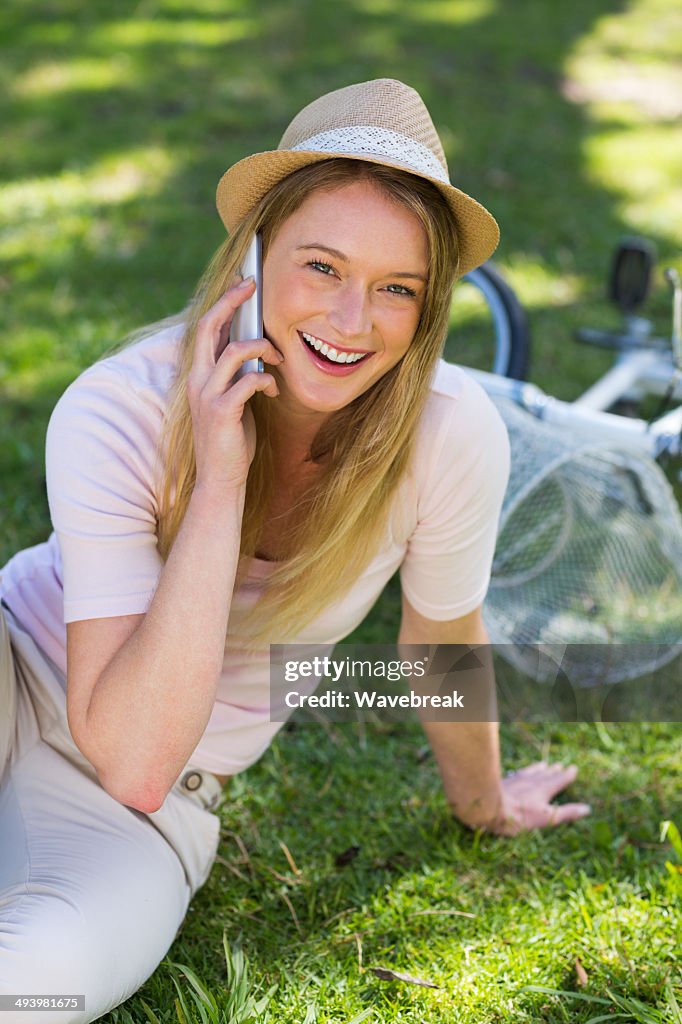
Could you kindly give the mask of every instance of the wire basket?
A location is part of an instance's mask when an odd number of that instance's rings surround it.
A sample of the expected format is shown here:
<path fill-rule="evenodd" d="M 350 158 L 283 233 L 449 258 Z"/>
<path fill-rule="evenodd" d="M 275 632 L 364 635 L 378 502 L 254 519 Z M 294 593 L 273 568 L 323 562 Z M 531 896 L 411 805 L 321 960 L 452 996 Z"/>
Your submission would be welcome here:
<path fill-rule="evenodd" d="M 627 448 L 571 437 L 565 429 L 540 421 L 508 399 L 494 397 L 494 401 L 507 426 L 511 447 L 511 475 L 502 510 L 491 581 L 484 609 L 484 620 L 492 644 L 515 667 L 538 678 L 537 645 L 569 645 L 561 665 L 573 684 L 587 686 L 633 679 L 668 662 L 678 654 L 682 633 L 682 517 L 670 485 L 656 462 Z"/>

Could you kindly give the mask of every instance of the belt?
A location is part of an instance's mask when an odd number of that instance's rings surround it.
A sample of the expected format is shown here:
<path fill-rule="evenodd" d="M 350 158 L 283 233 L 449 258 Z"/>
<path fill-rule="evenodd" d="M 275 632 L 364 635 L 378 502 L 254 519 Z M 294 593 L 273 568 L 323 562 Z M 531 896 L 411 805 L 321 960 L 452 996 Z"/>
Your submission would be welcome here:
<path fill-rule="evenodd" d="M 187 765 L 173 788 L 182 795 L 188 797 L 205 810 L 215 810 L 223 803 L 226 798 L 223 787 L 217 777 L 206 770 Z"/>

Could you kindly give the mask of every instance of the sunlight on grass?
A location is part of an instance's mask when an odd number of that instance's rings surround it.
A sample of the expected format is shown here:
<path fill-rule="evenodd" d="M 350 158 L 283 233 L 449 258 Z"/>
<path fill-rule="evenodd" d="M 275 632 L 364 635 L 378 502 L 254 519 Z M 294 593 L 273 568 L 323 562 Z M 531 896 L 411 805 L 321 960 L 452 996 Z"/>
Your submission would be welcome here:
<path fill-rule="evenodd" d="M 566 99 L 584 106 L 594 127 L 582 146 L 588 176 L 597 186 L 605 187 L 621 199 L 617 207 L 623 220 L 644 233 L 654 232 L 678 245 L 682 218 L 682 130 L 679 124 L 682 113 L 682 69 L 677 59 L 682 51 L 682 7 L 667 0 L 638 0 L 626 12 L 600 19 L 591 33 L 582 39 L 565 63 L 566 78 L 561 89 Z"/>
<path fill-rule="evenodd" d="M 653 60 L 678 62 L 682 40 L 682 9 L 676 0 L 634 0 L 622 11 L 597 19 L 591 33 L 581 38 L 579 47 L 574 54 L 574 59 L 592 54 L 599 53 L 611 60 L 627 57 L 639 65 L 646 64 Z"/>
<path fill-rule="evenodd" d="M 188 19 L 168 20 L 161 18 L 142 20 L 123 20 L 98 27 L 89 34 L 89 43 L 109 47 L 113 46 L 142 47 L 149 44 L 215 47 L 257 35 L 259 24 L 257 19 L 236 18 L 228 15 L 212 21 Z"/>
<path fill-rule="evenodd" d="M 0 191 L 0 215 L 9 222 L 44 216 L 48 211 L 59 210 L 60 214 L 87 206 L 121 203 L 143 193 L 148 196 L 161 192 L 174 168 L 174 162 L 167 149 L 156 146 L 147 146 L 129 150 L 103 159 L 81 171 L 67 170 L 56 177 L 24 180 L 7 186 Z"/>
<path fill-rule="evenodd" d="M 535 262 L 530 258 L 526 259 L 522 256 L 514 256 L 511 260 L 500 265 L 505 279 L 512 287 L 527 311 L 559 308 L 577 302 L 581 296 L 584 288 L 584 282 L 576 275 L 553 273 L 548 265 Z M 464 282 L 455 286 L 449 324 L 459 330 L 462 326 L 478 322 L 489 331 L 491 322 L 490 311 L 481 293 Z"/>
<path fill-rule="evenodd" d="M 564 271 L 554 272 L 548 264 L 538 262 L 536 257 L 515 253 L 503 267 L 505 277 L 517 293 L 523 304 L 528 309 L 564 306 L 579 301 L 584 291 L 584 283 L 579 276 Z"/>
<path fill-rule="evenodd" d="M 425 22 L 436 22 L 451 25 L 465 25 L 482 19 L 493 13 L 495 6 L 493 0 L 423 0 L 418 4 L 410 5 L 409 13 L 411 18 Z"/>
<path fill-rule="evenodd" d="M 34 97 L 81 90 L 95 91 L 118 87 L 123 84 L 129 88 L 133 71 L 130 59 L 123 53 L 99 59 L 85 58 L 59 62 L 51 61 L 35 65 L 11 82 L 11 91 L 18 97 Z"/>
<path fill-rule="evenodd" d="M 178 12 L 185 14 L 189 8 L 186 0 L 139 0 L 131 15 L 131 19 L 145 19 L 155 16 L 161 7 L 164 13 Z M 203 17 L 213 16 L 224 17 L 229 9 L 236 11 L 241 11 L 243 6 L 240 0 L 192 0 L 191 8 L 194 13 Z"/>
<path fill-rule="evenodd" d="M 682 128 L 659 125 L 650 125 L 641 128 L 596 134 L 586 145 L 585 152 L 589 174 L 592 178 L 621 196 L 619 210 L 623 219 L 645 234 L 654 231 L 661 236 L 669 238 L 672 244 L 679 244 L 682 219 Z"/>

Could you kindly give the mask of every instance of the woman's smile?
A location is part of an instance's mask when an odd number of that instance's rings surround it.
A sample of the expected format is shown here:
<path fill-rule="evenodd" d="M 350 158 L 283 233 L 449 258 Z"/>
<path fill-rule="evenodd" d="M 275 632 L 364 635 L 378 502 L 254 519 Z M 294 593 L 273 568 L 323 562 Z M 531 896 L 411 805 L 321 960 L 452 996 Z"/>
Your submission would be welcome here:
<path fill-rule="evenodd" d="M 338 345 L 334 346 L 304 331 L 298 331 L 301 337 L 312 354 L 318 356 L 318 362 L 329 363 L 332 368 L 340 369 L 343 365 L 347 368 L 371 357 L 371 352 L 345 349 Z"/>
<path fill-rule="evenodd" d="M 277 403 L 283 413 L 288 409 L 298 417 L 307 413 L 313 421 L 349 404 L 398 363 L 412 342 L 421 317 L 429 266 L 426 235 L 416 215 L 396 203 L 367 181 L 358 181 L 332 190 L 315 191 L 285 222 L 270 243 L 264 264 L 263 306 L 265 334 L 286 357 L 275 372 L 281 392 Z"/>

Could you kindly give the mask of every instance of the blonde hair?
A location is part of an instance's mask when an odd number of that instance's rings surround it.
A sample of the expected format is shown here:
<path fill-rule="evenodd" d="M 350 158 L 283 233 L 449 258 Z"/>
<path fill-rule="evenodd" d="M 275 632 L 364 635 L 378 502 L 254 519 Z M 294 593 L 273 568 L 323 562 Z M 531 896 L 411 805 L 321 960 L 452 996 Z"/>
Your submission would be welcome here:
<path fill-rule="evenodd" d="M 318 466 L 318 475 L 297 506 L 299 526 L 287 535 L 287 558 L 276 565 L 265 583 L 262 597 L 240 623 L 238 633 L 228 625 L 229 643 L 250 649 L 293 639 L 322 609 L 348 590 L 377 552 L 386 536 L 393 495 L 407 468 L 432 377 L 447 333 L 452 289 L 458 270 L 458 246 L 452 213 L 436 186 L 402 170 L 342 158 L 334 158 L 303 167 L 276 184 L 218 249 L 204 273 L 188 310 L 164 323 L 186 321 L 178 370 L 159 448 L 162 477 L 159 490 L 158 547 L 163 559 L 167 558 L 184 517 L 194 486 L 196 472 L 191 417 L 185 389 L 193 358 L 198 321 L 229 287 L 254 231 L 261 231 L 264 253 L 282 225 L 316 189 L 334 190 L 359 179 L 369 180 L 389 198 L 415 214 L 425 231 L 430 259 L 422 313 L 413 341 L 399 363 L 347 406 L 332 414 L 314 438 L 309 457 Z M 250 401 L 256 423 L 257 445 L 247 482 L 236 590 L 243 581 L 256 550 L 271 499 L 273 478 L 271 399 L 257 392 Z"/>

